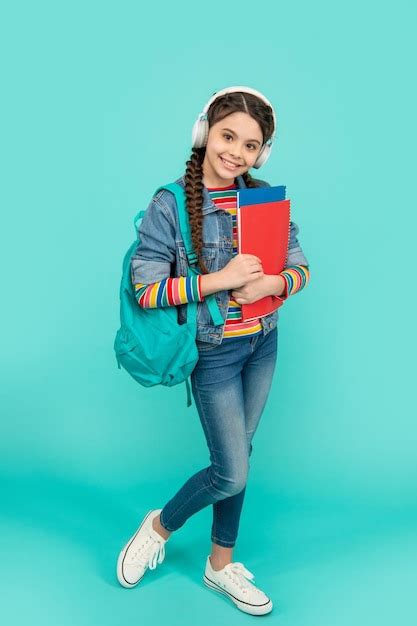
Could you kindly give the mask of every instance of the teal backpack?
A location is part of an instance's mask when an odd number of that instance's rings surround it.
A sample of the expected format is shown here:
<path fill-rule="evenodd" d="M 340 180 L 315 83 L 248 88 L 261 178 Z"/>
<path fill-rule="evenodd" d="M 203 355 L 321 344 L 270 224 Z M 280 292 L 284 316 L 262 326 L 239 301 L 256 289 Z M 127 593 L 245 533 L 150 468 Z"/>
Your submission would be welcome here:
<path fill-rule="evenodd" d="M 173 386 L 185 381 L 187 394 L 187 407 L 192 405 L 189 377 L 197 363 L 199 356 L 196 344 L 197 324 L 197 302 L 187 303 L 187 322 L 182 324 L 178 323 L 176 306 L 170 306 L 147 309 L 140 306 L 136 299 L 131 277 L 131 258 L 136 251 L 140 241 L 138 227 L 146 211 L 141 210 L 133 220 L 137 237 L 126 253 L 123 262 L 120 290 L 120 327 L 116 334 L 114 346 L 118 368 L 123 367 L 137 382 L 146 387 L 158 385 Z M 193 248 L 187 210 L 185 204 L 185 191 L 177 182 L 158 187 L 154 195 L 162 189 L 166 189 L 175 195 L 178 210 L 179 224 L 187 255 L 189 265 L 187 276 L 202 273 L 195 266 L 198 260 Z M 214 325 L 224 324 L 224 320 L 219 310 L 215 297 L 211 294 L 205 297 Z"/>

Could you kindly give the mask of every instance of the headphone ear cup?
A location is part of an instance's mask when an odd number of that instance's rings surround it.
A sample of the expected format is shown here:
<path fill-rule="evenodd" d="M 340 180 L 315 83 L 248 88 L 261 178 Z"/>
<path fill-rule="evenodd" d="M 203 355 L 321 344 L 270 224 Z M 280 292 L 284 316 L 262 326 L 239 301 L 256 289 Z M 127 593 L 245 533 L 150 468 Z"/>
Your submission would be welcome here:
<path fill-rule="evenodd" d="M 209 130 L 208 120 L 205 119 L 201 120 L 200 115 L 194 124 L 192 131 L 192 148 L 200 148 L 206 146 Z"/>
<path fill-rule="evenodd" d="M 267 144 L 264 144 L 253 166 L 256 169 L 260 168 L 261 166 L 265 164 L 269 157 L 271 152 L 271 145 Z"/>

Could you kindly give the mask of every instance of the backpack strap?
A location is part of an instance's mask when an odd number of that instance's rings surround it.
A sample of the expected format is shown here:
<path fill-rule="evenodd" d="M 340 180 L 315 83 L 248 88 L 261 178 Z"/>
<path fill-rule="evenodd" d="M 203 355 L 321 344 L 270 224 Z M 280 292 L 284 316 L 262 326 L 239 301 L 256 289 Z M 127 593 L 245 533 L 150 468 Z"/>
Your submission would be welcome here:
<path fill-rule="evenodd" d="M 191 265 L 197 264 L 198 260 L 197 256 L 193 248 L 188 216 L 188 211 L 186 211 L 186 198 L 185 191 L 182 186 L 177 183 L 170 183 L 160 187 L 156 190 L 155 195 L 162 189 L 166 189 L 175 195 L 178 213 L 180 229 L 183 239 L 189 263 Z"/>
<path fill-rule="evenodd" d="M 134 222 L 135 232 L 136 234 L 138 230 L 139 223 L 143 218 L 145 214 L 146 210 L 140 210 L 136 215 L 133 221 Z"/>
<path fill-rule="evenodd" d="M 189 376 L 185 381 L 186 386 L 187 400 L 187 407 L 190 407 L 192 403 L 191 390 L 191 389 L 189 381 Z"/>
<path fill-rule="evenodd" d="M 184 243 L 188 260 L 190 266 L 197 264 L 198 259 L 193 247 L 191 233 L 189 223 L 189 217 L 186 208 L 186 196 L 183 187 L 177 183 L 170 183 L 159 187 L 154 194 L 155 195 L 162 189 L 166 189 L 175 195 L 178 212 L 180 230 Z M 209 311 L 215 326 L 224 325 L 224 320 L 221 314 L 216 300 L 213 293 L 205 297 Z M 197 267 L 190 267 L 189 273 L 196 274 L 201 273 Z"/>

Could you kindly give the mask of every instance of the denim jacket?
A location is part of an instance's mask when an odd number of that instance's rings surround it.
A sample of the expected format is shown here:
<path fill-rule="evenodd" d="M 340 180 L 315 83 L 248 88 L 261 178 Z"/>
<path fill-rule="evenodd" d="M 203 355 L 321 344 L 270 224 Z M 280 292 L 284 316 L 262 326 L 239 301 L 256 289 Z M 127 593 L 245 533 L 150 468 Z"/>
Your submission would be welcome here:
<path fill-rule="evenodd" d="M 132 282 L 150 284 L 168 277 L 186 276 L 188 266 L 186 252 L 179 226 L 175 196 L 167 190 L 161 190 L 152 199 L 139 226 L 140 243 L 131 259 Z M 203 240 L 202 257 L 209 272 L 215 272 L 223 269 L 233 257 L 232 216 L 225 210 L 216 206 L 212 200 L 206 187 L 204 185 L 202 210 L 203 218 Z M 197 331 L 196 340 L 216 344 L 222 343 L 224 326 L 214 326 L 206 301 L 197 302 Z M 294 222 L 290 222 L 290 238 L 285 266 L 300 264 L 309 265 L 297 240 L 299 229 Z M 227 315 L 228 305 L 232 290 L 221 290 L 214 294 L 221 314 L 225 320 Z M 264 335 L 276 327 L 279 315 L 277 310 L 260 319 Z M 187 304 L 177 305 L 179 324 L 186 322 Z M 239 188 L 246 188 L 242 175 L 236 179 Z M 183 176 L 174 181 L 184 188 L 185 182 Z M 256 179 L 261 187 L 270 187 L 269 183 Z"/>

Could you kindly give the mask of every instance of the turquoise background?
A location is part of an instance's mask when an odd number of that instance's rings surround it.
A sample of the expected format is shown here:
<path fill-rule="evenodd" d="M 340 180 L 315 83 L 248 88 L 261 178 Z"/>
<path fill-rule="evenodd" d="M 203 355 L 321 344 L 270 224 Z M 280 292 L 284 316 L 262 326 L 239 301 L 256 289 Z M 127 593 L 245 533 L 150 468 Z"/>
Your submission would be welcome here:
<path fill-rule="evenodd" d="M 285 304 L 280 313 L 278 364 L 271 394 L 255 438 L 249 482 L 234 559 L 243 562 L 276 605 L 268 621 L 290 626 L 415 624 L 417 613 L 413 599 L 417 569 L 417 482 L 415 386 L 415 194 L 410 182 L 415 176 L 415 9 L 411 2 L 335 4 L 329 1 L 285 3 L 265 2 L 142 4 L 135 2 L 23 2 L 3 8 L 0 22 L 3 95 L 1 101 L 1 290 L 1 501 L 0 530 L 2 621 L 6 624 L 78 625 L 169 624 L 243 623 L 251 619 L 201 583 L 206 556 L 210 550 L 211 507 L 198 512 L 169 540 L 165 562 L 132 591 L 120 587 L 114 574 L 118 553 L 149 509 L 162 507 L 189 476 L 209 464 L 208 452 L 196 409 L 186 407 L 185 387 L 143 389 L 116 365 L 112 343 L 119 323 L 118 290 L 123 256 L 134 236 L 132 217 L 147 206 L 155 188 L 182 175 L 189 157 L 192 124 L 213 91 L 239 83 L 259 89 L 276 105 L 278 136 L 267 165 L 251 172 L 273 184 L 286 184 L 294 221 L 300 226 L 299 240 L 311 266 L 311 284 Z"/>

